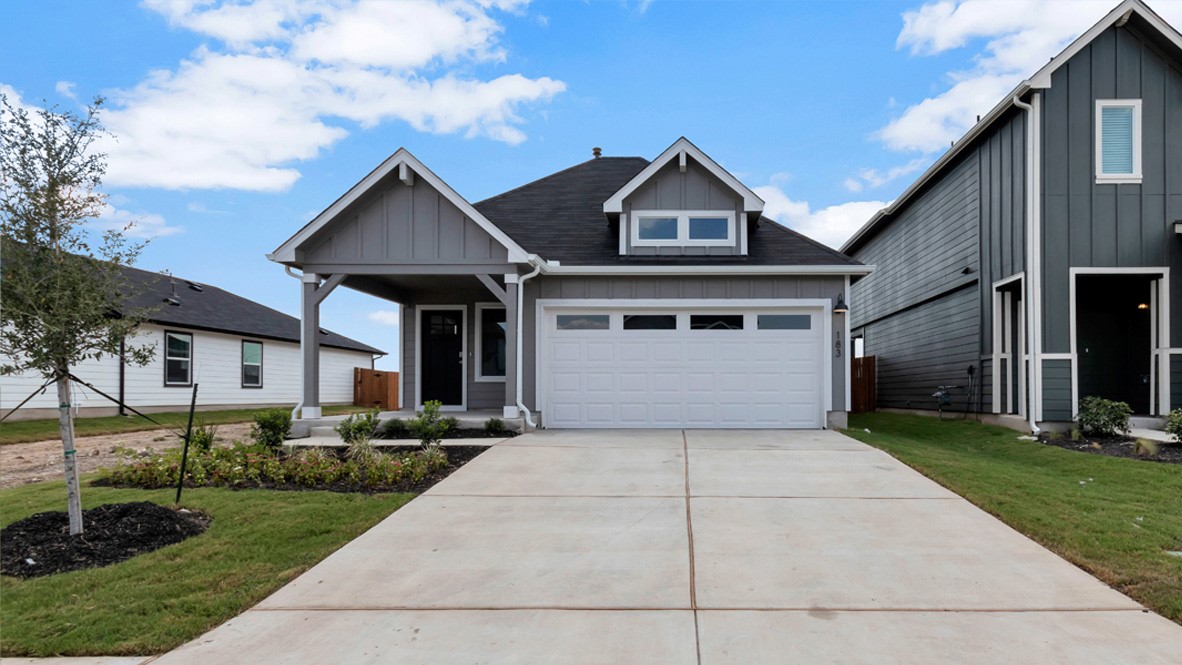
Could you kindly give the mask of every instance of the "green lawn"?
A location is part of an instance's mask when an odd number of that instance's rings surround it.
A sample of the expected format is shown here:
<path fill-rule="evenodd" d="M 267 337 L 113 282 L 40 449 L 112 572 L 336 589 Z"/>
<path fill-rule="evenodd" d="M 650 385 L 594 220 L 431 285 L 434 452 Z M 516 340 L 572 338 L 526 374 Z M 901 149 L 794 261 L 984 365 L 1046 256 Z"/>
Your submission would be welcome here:
<path fill-rule="evenodd" d="M 78 436 L 102 435 L 158 429 L 156 424 L 137 416 L 110 416 L 106 417 L 81 417 L 75 419 L 75 429 Z M 47 440 L 60 438 L 57 418 L 20 421 L 6 421 L 0 425 L 0 445 Z M 259 409 L 235 409 L 197 412 L 195 420 L 210 424 L 224 424 L 250 422 Z M 147 414 L 167 426 L 180 429 L 187 425 L 188 411 Z M 323 415 L 339 415 L 364 411 L 362 407 L 343 405 L 322 407 Z"/>
<path fill-rule="evenodd" d="M 365 495 L 324 492 L 284 492 L 257 490 L 185 489 L 184 506 L 201 510 L 214 517 L 210 528 L 201 536 L 107 567 L 25 580 L 0 576 L 0 656 L 100 655 L 150 655 L 164 652 L 196 637 L 251 606 L 413 498 L 410 494 Z M 60 481 L 0 490 L 0 526 L 37 512 L 65 509 L 65 493 Z M 82 487 L 85 509 L 104 503 L 143 500 L 169 505 L 174 495 L 172 490 L 154 491 Z"/>
<path fill-rule="evenodd" d="M 942 421 L 929 417 L 895 414 L 852 415 L 846 434 L 882 449 L 1122 592 L 1176 622 L 1182 623 L 1182 559 L 1165 554 L 1167 550 L 1182 551 L 1182 465 L 1100 456 L 1020 440 L 1016 431 L 959 421 Z"/>

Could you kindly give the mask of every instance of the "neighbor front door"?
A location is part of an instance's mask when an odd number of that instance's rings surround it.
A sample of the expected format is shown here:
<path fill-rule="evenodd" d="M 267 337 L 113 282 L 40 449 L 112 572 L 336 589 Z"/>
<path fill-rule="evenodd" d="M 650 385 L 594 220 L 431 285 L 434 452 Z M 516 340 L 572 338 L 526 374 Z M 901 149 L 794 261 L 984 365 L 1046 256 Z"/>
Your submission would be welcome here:
<path fill-rule="evenodd" d="M 447 406 L 459 406 L 463 404 L 464 359 L 463 353 L 464 313 L 462 309 L 422 310 L 420 334 L 421 354 L 420 403 L 436 400 Z"/>

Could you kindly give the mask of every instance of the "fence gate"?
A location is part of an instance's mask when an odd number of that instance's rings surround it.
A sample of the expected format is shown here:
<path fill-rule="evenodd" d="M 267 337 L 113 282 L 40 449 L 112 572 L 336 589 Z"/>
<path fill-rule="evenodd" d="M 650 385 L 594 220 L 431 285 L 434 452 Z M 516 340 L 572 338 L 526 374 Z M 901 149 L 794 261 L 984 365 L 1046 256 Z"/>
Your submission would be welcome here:
<path fill-rule="evenodd" d="M 384 411 L 396 410 L 398 403 L 398 393 L 399 373 L 356 367 L 354 371 L 353 405 L 369 408 L 376 407 Z"/>
<path fill-rule="evenodd" d="M 851 413 L 862 413 L 873 412 L 876 407 L 876 356 L 866 356 L 859 358 L 852 358 L 851 379 Z"/>

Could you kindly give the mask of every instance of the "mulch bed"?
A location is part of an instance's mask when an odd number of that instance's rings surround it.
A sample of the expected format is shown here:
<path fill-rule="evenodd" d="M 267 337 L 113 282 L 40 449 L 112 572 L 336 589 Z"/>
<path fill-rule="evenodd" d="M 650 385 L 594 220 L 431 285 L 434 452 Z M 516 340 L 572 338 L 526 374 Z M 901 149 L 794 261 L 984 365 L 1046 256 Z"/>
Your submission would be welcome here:
<path fill-rule="evenodd" d="M 77 537 L 69 535 L 68 514 L 60 511 L 38 513 L 9 525 L 0 531 L 0 571 L 5 575 L 27 578 L 108 565 L 179 542 L 204 532 L 212 520 L 200 512 L 172 509 L 149 502 L 134 502 L 103 505 L 83 512 L 83 534 Z"/>
<path fill-rule="evenodd" d="M 503 439 L 517 436 L 519 433 L 514 431 L 508 430 L 498 433 L 492 433 L 482 428 L 457 428 L 448 431 L 444 438 L 447 439 L 469 439 L 490 438 Z M 409 434 L 407 439 L 375 439 L 375 441 L 392 440 L 418 440 L 409 438 Z"/>
<path fill-rule="evenodd" d="M 1136 455 L 1134 439 L 1127 437 L 1102 437 L 1084 436 L 1078 441 L 1071 440 L 1069 436 L 1061 434 L 1057 436 L 1044 434 L 1039 439 L 1041 443 L 1076 451 L 1102 455 L 1168 463 L 1182 464 L 1182 444 L 1157 442 L 1158 452 L 1153 456 Z"/>

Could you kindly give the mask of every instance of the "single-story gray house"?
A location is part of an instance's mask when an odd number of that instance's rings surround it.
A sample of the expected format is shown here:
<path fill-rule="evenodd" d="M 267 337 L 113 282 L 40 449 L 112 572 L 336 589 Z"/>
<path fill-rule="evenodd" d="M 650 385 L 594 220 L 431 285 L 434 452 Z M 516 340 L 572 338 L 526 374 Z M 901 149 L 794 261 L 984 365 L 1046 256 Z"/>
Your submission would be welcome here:
<path fill-rule="evenodd" d="M 852 330 L 865 354 L 877 357 L 879 407 L 936 409 L 934 393 L 939 385 L 955 385 L 953 407 L 990 414 L 1003 423 L 1030 430 L 1072 422 L 1084 396 L 1126 401 L 1137 415 L 1159 417 L 1182 405 L 1182 291 L 1176 284 L 1182 265 L 1182 36 L 1139 0 L 1126 0 L 998 103 L 891 205 L 877 214 L 842 247 L 847 254 L 880 268 L 851 287 Z"/>
<path fill-rule="evenodd" d="M 143 413 L 188 409 L 194 382 L 199 383 L 198 408 L 202 410 L 249 408 L 265 406 L 291 406 L 300 398 L 300 320 L 218 287 L 175 276 L 126 267 L 122 269 L 122 280 L 129 288 L 128 308 L 153 310 L 148 321 L 138 329 L 130 344 L 156 347 L 155 357 L 145 366 L 130 365 L 113 355 L 84 362 L 72 369 L 79 378 Z M 354 367 L 372 368 L 375 360 L 386 352 L 328 330 L 317 330 L 317 338 L 324 350 L 319 359 L 319 389 L 326 404 L 350 404 L 353 400 Z M 0 414 L 8 413 L 44 383 L 44 379 L 32 372 L 0 376 Z M 74 382 L 72 402 L 80 415 L 97 416 L 120 414 L 120 407 L 80 384 Z M 58 399 L 52 385 L 11 415 L 10 420 L 57 417 Z"/>
<path fill-rule="evenodd" d="M 401 304 L 403 315 L 400 345 L 403 406 L 414 407 L 435 399 L 451 410 L 489 410 L 555 428 L 606 427 L 816 428 L 844 424 L 849 402 L 848 323 L 844 304 L 850 278 L 870 274 L 871 268 L 763 217 L 764 201 L 684 137 L 653 160 L 636 157 L 601 157 L 597 148 L 592 159 L 472 205 L 405 149 L 401 148 L 268 256 L 271 260 L 302 271 L 304 387 L 301 418 L 319 418 L 321 400 L 315 375 L 320 351 L 318 304 L 341 285 Z"/>

